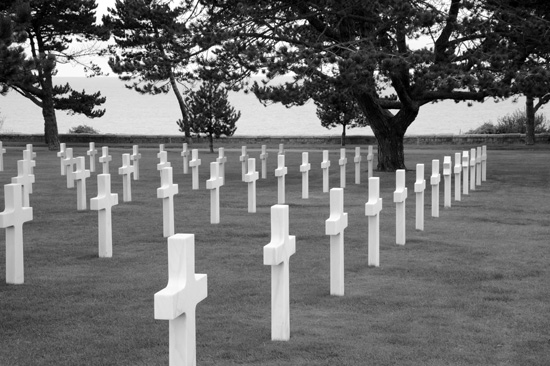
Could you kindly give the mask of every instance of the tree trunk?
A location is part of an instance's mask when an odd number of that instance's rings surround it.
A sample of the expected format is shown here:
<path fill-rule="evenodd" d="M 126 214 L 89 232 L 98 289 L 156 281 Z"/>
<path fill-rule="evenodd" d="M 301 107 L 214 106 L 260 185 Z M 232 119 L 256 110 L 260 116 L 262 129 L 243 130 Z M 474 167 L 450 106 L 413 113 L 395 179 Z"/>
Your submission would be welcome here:
<path fill-rule="evenodd" d="M 185 122 L 189 120 L 186 118 L 187 114 L 187 107 L 183 98 L 177 86 L 177 84 L 175 78 L 171 72 L 170 74 L 170 78 L 169 78 L 172 89 L 177 99 L 180 109 L 182 116 L 182 121 L 184 121 L 184 127 L 185 135 L 186 139 L 191 137 L 190 128 L 189 124 Z"/>
<path fill-rule="evenodd" d="M 535 145 L 535 117 L 534 98 L 531 96 L 526 96 L 526 124 L 525 145 Z"/>
<path fill-rule="evenodd" d="M 406 169 L 405 165 L 404 148 L 404 132 L 400 133 L 399 131 L 395 130 L 389 132 L 376 130 L 372 128 L 378 143 L 378 162 L 377 169 L 380 171 L 385 171 L 392 172 L 398 169 Z"/>
<path fill-rule="evenodd" d="M 346 146 L 346 125 L 342 125 L 341 143 L 341 146 Z"/>
<path fill-rule="evenodd" d="M 209 134 L 209 142 L 210 152 L 213 153 L 214 153 L 213 140 L 213 134 Z"/>
<path fill-rule="evenodd" d="M 60 145 L 58 133 L 58 128 L 56 118 L 53 96 L 53 84 L 52 80 L 51 75 L 47 75 L 44 79 L 43 89 L 44 95 L 42 99 L 42 114 L 44 118 L 44 132 L 45 142 L 48 146 L 49 150 L 58 150 Z"/>

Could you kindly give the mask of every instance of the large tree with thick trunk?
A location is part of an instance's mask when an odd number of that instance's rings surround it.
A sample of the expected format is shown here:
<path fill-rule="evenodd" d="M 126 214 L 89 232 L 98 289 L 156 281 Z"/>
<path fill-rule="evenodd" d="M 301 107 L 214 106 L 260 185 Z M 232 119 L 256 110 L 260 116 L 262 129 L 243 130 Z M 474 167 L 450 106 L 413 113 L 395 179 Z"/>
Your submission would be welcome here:
<path fill-rule="evenodd" d="M 373 0 L 369 1 L 351 0 L 304 1 L 292 0 L 200 0 L 208 8 L 213 36 L 223 40 L 224 47 L 216 51 L 217 60 L 225 65 L 227 73 L 264 72 L 268 81 L 282 75 L 294 75 L 293 81 L 282 85 L 254 84 L 251 88 L 260 99 L 283 103 L 288 106 L 299 105 L 310 99 L 319 87 L 328 83 L 354 99 L 374 133 L 378 143 L 378 169 L 384 171 L 405 168 L 403 139 L 408 127 L 413 123 L 423 105 L 443 100 L 466 101 L 482 101 L 489 96 L 501 96 L 504 92 L 500 70 L 507 58 L 492 52 L 500 40 L 493 32 L 496 20 L 484 0 Z"/>
<path fill-rule="evenodd" d="M 0 84 L 3 89 L 13 90 L 25 97 L 41 108 L 44 121 L 44 131 L 45 141 L 51 149 L 57 149 L 59 145 L 58 132 L 55 109 L 65 110 L 69 113 L 80 113 L 92 118 L 101 117 L 106 111 L 95 109 L 106 101 L 99 92 L 90 94 L 73 90 L 68 83 L 64 85 L 55 85 L 53 78 L 56 73 L 56 64 L 61 63 L 74 63 L 85 56 L 89 56 L 95 52 L 94 48 L 88 46 L 74 47 L 75 44 L 99 39 L 106 34 L 96 24 L 95 10 L 97 6 L 94 0 L 3 0 L 0 4 Z M 83 67 L 93 75 L 100 71 L 94 64 L 82 64 Z"/>

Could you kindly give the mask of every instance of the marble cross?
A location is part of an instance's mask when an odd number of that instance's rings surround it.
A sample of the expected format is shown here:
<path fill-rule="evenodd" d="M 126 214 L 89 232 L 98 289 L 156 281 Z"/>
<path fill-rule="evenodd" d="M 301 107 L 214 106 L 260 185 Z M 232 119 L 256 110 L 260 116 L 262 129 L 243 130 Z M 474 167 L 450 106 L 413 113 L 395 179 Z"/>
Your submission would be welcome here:
<path fill-rule="evenodd" d="M 355 164 L 355 184 L 360 184 L 361 170 L 360 172 L 361 159 L 362 161 L 360 147 L 356 147 L 355 150 L 354 162 Z"/>
<path fill-rule="evenodd" d="M 173 171 L 172 167 L 166 167 L 161 170 L 161 187 L 157 189 L 157 198 L 162 199 L 163 213 L 163 236 L 168 237 L 174 235 L 175 231 L 174 226 L 174 196 L 179 193 L 178 184 L 173 184 Z"/>
<path fill-rule="evenodd" d="M 189 163 L 190 168 L 191 166 L 192 176 L 192 189 L 194 190 L 198 190 L 199 188 L 199 168 L 201 164 L 201 159 L 198 158 L 198 149 L 192 149 L 192 158 L 190 162 Z"/>
<path fill-rule="evenodd" d="M 112 157 L 109 153 L 109 147 L 107 146 L 103 146 L 102 149 L 102 156 L 98 159 L 101 164 L 102 164 L 102 174 L 109 174 L 109 162 L 112 161 Z"/>
<path fill-rule="evenodd" d="M 26 151 L 30 152 L 26 154 L 24 150 L 24 153 L 23 151 L 24 159 L 27 160 L 31 161 L 31 174 L 34 174 L 34 167 L 36 166 L 36 162 L 35 160 L 37 155 L 36 152 L 33 151 L 33 145 L 31 144 L 26 144 Z"/>
<path fill-rule="evenodd" d="M 308 152 L 303 152 L 302 155 L 302 163 L 300 166 L 300 171 L 302 174 L 302 198 L 304 199 L 308 199 L 309 195 L 309 172 L 311 168 L 311 164 L 308 161 Z"/>
<path fill-rule="evenodd" d="M 341 189 L 346 187 L 346 166 L 347 162 L 346 153 L 346 149 L 341 147 L 340 152 L 340 157 L 339 161 L 340 169 L 340 185 Z"/>
<path fill-rule="evenodd" d="M 285 144 L 281 143 L 279 145 L 278 155 L 285 155 L 285 152 L 284 145 Z"/>
<path fill-rule="evenodd" d="M 476 183 L 475 185 L 476 177 L 476 150 L 477 149 L 473 148 L 470 151 L 470 163 L 469 161 L 470 169 L 470 191 L 472 191 L 476 190 Z"/>
<path fill-rule="evenodd" d="M 486 172 L 487 154 L 487 146 L 483 144 L 482 149 L 481 161 L 482 169 L 482 173 L 481 171 L 482 177 L 482 181 L 486 181 Z"/>
<path fill-rule="evenodd" d="M 405 245 L 406 241 L 406 201 L 408 194 L 408 190 L 406 186 L 406 179 L 405 181 L 406 172 L 404 169 L 396 170 L 396 190 L 394 191 L 393 200 L 396 205 L 396 244 L 401 245 Z"/>
<path fill-rule="evenodd" d="M 6 150 L 3 146 L 2 141 L 0 141 L 0 171 L 4 171 L 4 161 L 3 157 L 6 152 Z"/>
<path fill-rule="evenodd" d="M 463 189 L 462 194 L 464 195 L 468 195 L 469 193 L 469 153 L 466 149 L 462 154 L 462 167 L 463 171 L 462 173 L 463 183 L 462 185 Z"/>
<path fill-rule="evenodd" d="M 85 157 L 76 157 L 76 169 L 73 174 L 73 178 L 76 182 L 77 194 L 77 210 L 82 211 L 87 209 L 86 186 L 86 179 L 90 177 L 90 170 L 85 169 Z"/>
<path fill-rule="evenodd" d="M 426 186 L 426 181 L 424 178 L 424 164 L 416 164 L 416 181 L 414 185 L 414 190 L 416 194 L 416 219 L 415 226 L 416 230 L 424 231 L 424 193 Z"/>
<path fill-rule="evenodd" d="M 367 163 L 368 165 L 368 178 L 374 177 L 373 176 L 373 165 L 374 159 L 373 161 L 374 156 L 373 151 L 373 146 L 369 145 L 371 146 L 368 146 Z"/>
<path fill-rule="evenodd" d="M 245 176 L 245 180 L 248 184 L 248 213 L 256 213 L 256 182 L 259 178 L 259 174 L 256 170 L 256 158 L 248 158 L 248 172 Z"/>
<path fill-rule="evenodd" d="M 439 217 L 439 187 L 441 179 L 439 167 L 439 160 L 435 158 L 432 162 L 432 174 L 430 178 L 431 190 L 431 213 L 432 217 Z"/>
<path fill-rule="evenodd" d="M 158 153 L 157 156 L 158 157 L 160 161 L 157 165 L 157 170 L 160 171 L 165 168 L 167 167 L 171 167 L 171 163 L 168 161 L 168 157 L 167 153 L 168 152 L 163 150 Z"/>
<path fill-rule="evenodd" d="M 263 247 L 263 264 L 271 266 L 271 339 L 275 341 L 288 341 L 290 338 L 290 321 L 289 298 L 289 262 L 290 258 L 296 251 L 296 241 L 295 236 L 289 236 L 289 209 L 288 205 L 275 205 L 271 207 L 271 239 L 269 243 Z M 284 155 L 279 155 L 279 157 L 284 157 Z"/>
<path fill-rule="evenodd" d="M 451 207 L 451 188 L 452 176 L 451 178 L 452 170 L 452 165 L 451 156 L 446 156 L 444 157 L 443 166 L 444 188 L 444 207 Z"/>
<path fill-rule="evenodd" d="M 379 244 L 379 237 L 380 215 L 382 208 L 382 198 L 380 198 L 380 177 L 369 178 L 369 197 L 368 201 L 365 205 L 365 214 L 368 218 L 368 266 L 380 267 Z"/>
<path fill-rule="evenodd" d="M 219 174 L 219 164 L 216 162 L 210 162 L 210 178 L 206 182 L 206 189 L 210 190 L 211 214 L 211 224 L 216 224 L 220 223 L 220 214 L 219 191 L 220 188 L 223 184 L 223 180 Z"/>
<path fill-rule="evenodd" d="M 119 175 L 123 175 L 123 202 L 132 202 L 131 186 L 131 182 L 132 178 L 131 176 L 134 172 L 134 168 L 131 164 L 130 159 L 130 154 L 122 154 L 122 166 L 118 170 Z"/>
<path fill-rule="evenodd" d="M 33 192 L 32 185 L 35 181 L 35 176 L 31 172 L 30 161 L 26 160 L 18 160 L 17 165 L 18 176 L 12 178 L 10 183 L 16 184 L 20 184 L 22 188 L 23 207 L 30 207 L 29 195 Z"/>
<path fill-rule="evenodd" d="M 191 366 L 196 365 L 196 305 L 206 298 L 208 290 L 207 274 L 195 274 L 195 239 L 193 234 L 177 234 L 168 238 L 168 283 L 165 288 L 154 295 L 154 319 L 169 320 L 169 366 Z"/>
<path fill-rule="evenodd" d="M 161 153 L 165 151 L 165 144 L 159 144 L 159 153 L 157 153 L 157 158 L 161 159 L 160 158 Z"/>
<path fill-rule="evenodd" d="M 455 153 L 454 177 L 455 191 L 455 201 L 461 201 L 461 175 L 462 169 L 461 158 L 461 154 L 462 153 L 459 152 Z"/>
<path fill-rule="evenodd" d="M 475 185 L 480 187 L 482 180 L 482 147 L 477 147 L 476 156 L 476 181 Z"/>
<path fill-rule="evenodd" d="M 139 161 L 140 161 L 142 155 L 139 152 L 139 146 L 137 145 L 133 145 L 133 150 L 132 154 L 130 158 L 133 163 L 132 164 L 134 167 L 134 180 L 139 180 L 140 176 L 140 171 L 139 167 L 140 165 Z"/>
<path fill-rule="evenodd" d="M 330 169 L 329 151 L 327 150 L 323 150 L 323 161 L 321 162 L 321 166 L 323 173 L 323 192 L 325 193 L 329 192 L 329 167 Z"/>
<path fill-rule="evenodd" d="M 344 282 L 344 230 L 348 225 L 348 214 L 344 212 L 344 188 L 334 188 L 330 190 L 330 216 L 325 222 L 325 233 L 330 236 L 330 294 L 334 296 L 343 296 L 345 287 Z"/>
<path fill-rule="evenodd" d="M 60 167 L 61 175 L 63 176 L 66 174 L 65 165 L 64 166 L 63 161 L 66 157 L 66 153 L 65 155 L 66 149 L 66 144 L 64 143 L 60 143 L 60 150 L 61 151 L 57 152 L 57 157 L 60 158 Z"/>
<path fill-rule="evenodd" d="M 118 194 L 114 193 L 111 193 L 111 174 L 98 174 L 97 179 L 98 195 L 95 197 L 90 199 L 90 206 L 91 210 L 98 211 L 98 254 L 100 258 L 112 258 L 112 218 L 111 214 L 113 206 L 118 205 Z"/>
<path fill-rule="evenodd" d="M 63 159 L 63 163 L 65 167 L 65 171 L 67 180 L 67 188 L 73 188 L 74 186 L 74 166 L 76 163 L 76 158 L 73 157 L 73 149 L 71 148 L 66 148 L 65 152 L 65 156 L 67 156 Z"/>
<path fill-rule="evenodd" d="M 220 176 L 222 179 L 222 186 L 225 182 L 225 164 L 227 161 L 227 157 L 225 156 L 225 152 L 223 147 L 220 147 L 218 150 L 219 155 L 216 159 L 216 161 L 219 165 Z"/>
<path fill-rule="evenodd" d="M 266 145 L 262 145 L 261 148 L 260 160 L 261 162 L 261 177 L 262 179 L 266 179 L 267 177 L 267 160 L 268 154 L 266 150 Z"/>
<path fill-rule="evenodd" d="M 4 194 L 5 210 L 0 213 L 0 228 L 6 228 L 6 283 L 11 284 L 20 284 L 24 283 L 24 261 L 23 238 L 23 223 L 33 220 L 33 209 L 30 207 L 23 207 L 22 189 L 20 184 L 12 184 L 4 184 Z"/>
<path fill-rule="evenodd" d="M 95 172 L 96 170 L 96 161 L 95 157 L 97 154 L 97 150 L 95 147 L 95 142 L 89 142 L 89 151 L 88 149 L 87 154 L 89 157 L 89 164 L 90 168 L 89 171 L 91 172 Z"/>
<path fill-rule="evenodd" d="M 181 155 L 183 158 L 183 174 L 188 174 L 189 158 L 190 152 L 188 149 L 188 145 L 187 143 L 183 143 L 183 145 Z"/>
<path fill-rule="evenodd" d="M 285 155 L 279 153 L 278 158 L 278 166 L 276 170 L 275 171 L 275 176 L 277 177 L 278 183 L 278 204 L 284 204 L 285 202 L 285 177 L 288 171 L 286 166 L 285 165 Z"/>
<path fill-rule="evenodd" d="M 241 163 L 241 179 L 244 183 L 245 179 L 245 175 L 247 171 L 247 167 L 248 157 L 247 150 L 246 146 L 242 146 L 242 153 L 239 159 Z"/>

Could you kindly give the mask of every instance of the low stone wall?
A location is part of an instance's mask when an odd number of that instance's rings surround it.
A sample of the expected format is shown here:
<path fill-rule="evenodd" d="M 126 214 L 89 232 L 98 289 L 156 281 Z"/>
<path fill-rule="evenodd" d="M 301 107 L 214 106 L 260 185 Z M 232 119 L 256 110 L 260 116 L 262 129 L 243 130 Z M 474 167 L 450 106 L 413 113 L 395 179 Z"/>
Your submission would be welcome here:
<path fill-rule="evenodd" d="M 482 134 L 460 135 L 419 135 L 405 136 L 404 143 L 410 145 L 454 145 L 487 144 L 491 145 L 514 144 L 525 144 L 525 134 Z M 103 134 L 60 134 L 60 141 L 70 144 L 86 144 L 92 140 L 97 144 L 157 144 L 161 143 L 170 144 L 177 144 L 186 142 L 183 135 L 125 135 Z M 334 135 L 332 136 L 318 136 L 314 137 L 306 136 L 241 136 L 223 137 L 215 141 L 215 145 L 222 145 L 224 141 L 235 144 L 266 144 L 270 145 L 279 143 L 294 144 L 317 144 L 340 145 L 340 136 Z M 44 136 L 37 134 L 0 134 L 0 140 L 4 143 L 29 143 L 40 145 L 44 145 Z M 346 136 L 346 144 L 353 145 L 372 145 L 376 144 L 375 136 Z M 536 135 L 536 143 L 543 144 L 550 144 L 550 133 L 544 133 Z M 207 138 L 191 138 L 192 143 L 207 143 Z"/>

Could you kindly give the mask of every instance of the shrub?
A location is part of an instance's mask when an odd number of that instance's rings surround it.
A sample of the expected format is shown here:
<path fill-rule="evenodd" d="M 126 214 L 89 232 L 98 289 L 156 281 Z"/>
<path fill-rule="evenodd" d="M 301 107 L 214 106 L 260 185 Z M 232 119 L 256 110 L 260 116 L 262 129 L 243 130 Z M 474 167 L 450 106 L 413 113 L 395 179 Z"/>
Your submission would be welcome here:
<path fill-rule="evenodd" d="M 69 133 L 72 134 L 99 134 L 99 131 L 95 129 L 92 127 L 85 125 L 80 125 L 69 129 Z"/>
<path fill-rule="evenodd" d="M 494 134 L 517 133 L 526 133 L 526 123 L 527 119 L 525 111 L 519 109 L 514 112 L 498 118 L 496 126 L 490 122 L 486 122 L 479 127 L 468 131 L 467 134 Z M 546 115 L 538 114 L 535 117 L 535 133 L 550 132 L 550 126 L 545 116 Z"/>

